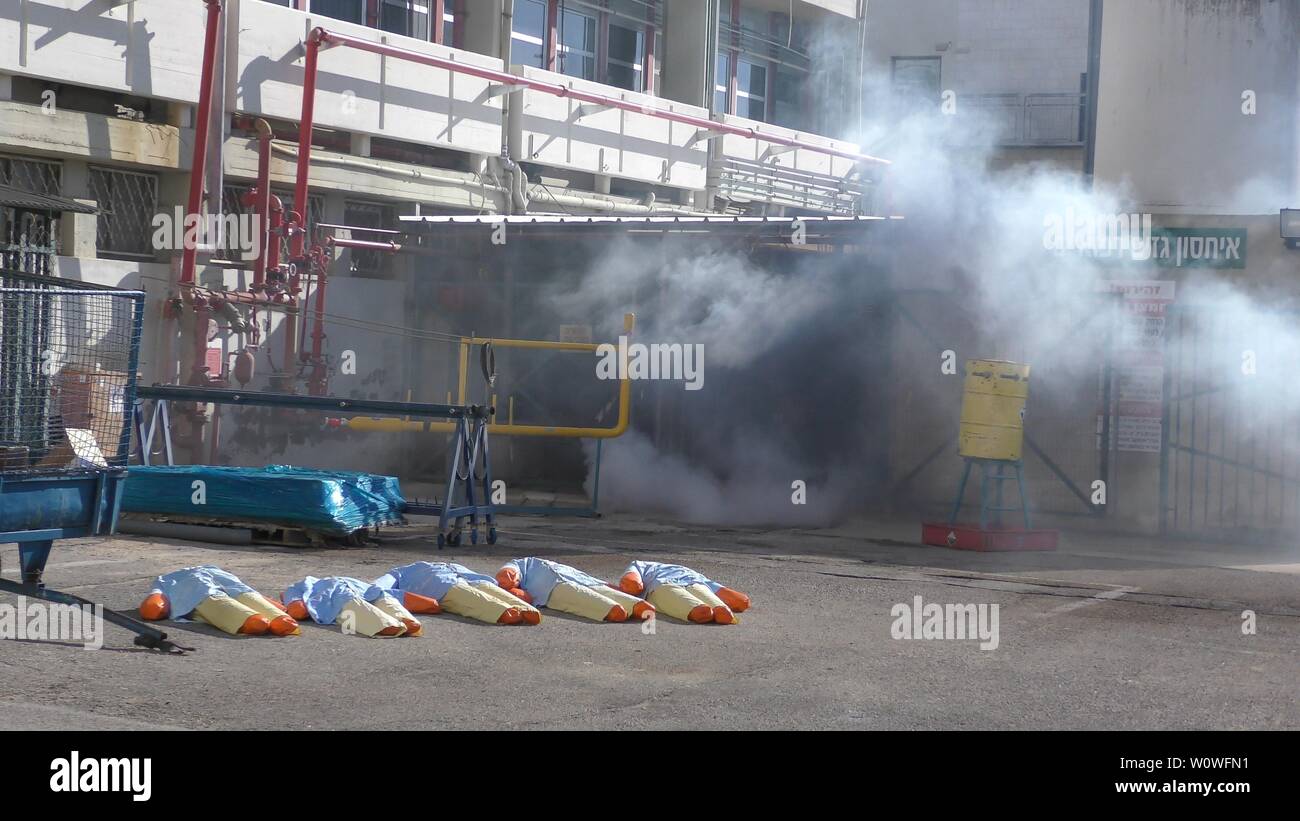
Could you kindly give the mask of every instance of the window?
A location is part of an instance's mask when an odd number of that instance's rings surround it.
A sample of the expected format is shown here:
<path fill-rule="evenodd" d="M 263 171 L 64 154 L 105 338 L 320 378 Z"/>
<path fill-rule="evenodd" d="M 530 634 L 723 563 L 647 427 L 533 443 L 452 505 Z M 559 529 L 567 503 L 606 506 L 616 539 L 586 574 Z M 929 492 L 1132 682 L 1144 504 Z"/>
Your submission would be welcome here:
<path fill-rule="evenodd" d="M 597 22 L 595 18 L 566 8 L 561 12 L 557 34 L 558 44 L 558 70 L 567 75 L 588 80 L 596 80 L 596 38 Z"/>
<path fill-rule="evenodd" d="M 934 103 L 939 100 L 941 81 L 941 57 L 893 57 L 892 62 L 892 84 L 896 99 L 908 106 Z"/>
<path fill-rule="evenodd" d="M 453 0 L 448 0 L 444 5 L 443 24 L 443 44 L 455 46 L 457 42 L 457 35 L 455 10 L 455 4 Z"/>
<path fill-rule="evenodd" d="M 738 62 L 736 111 L 736 115 L 759 121 L 766 121 L 766 99 L 767 67 L 743 59 Z"/>
<path fill-rule="evenodd" d="M 53 162 L 0 155 L 0 183 L 34 193 L 58 196 L 61 192 L 61 164 Z"/>
<path fill-rule="evenodd" d="M 430 0 L 383 0 L 379 12 L 379 28 L 385 31 L 425 40 L 429 39 Z"/>
<path fill-rule="evenodd" d="M 333 18 L 359 24 L 365 24 L 365 0 L 311 0 L 310 12 Z"/>
<path fill-rule="evenodd" d="M 90 190 L 100 209 L 97 227 L 97 248 L 101 253 L 131 256 L 153 256 L 152 237 L 154 232 L 152 221 L 157 209 L 158 175 L 91 166 L 89 173 Z"/>
<path fill-rule="evenodd" d="M 728 104 L 728 87 L 730 76 L 730 55 L 719 55 L 717 63 L 715 83 L 714 108 L 714 113 L 730 113 L 730 108 Z"/>
<path fill-rule="evenodd" d="M 644 31 L 638 31 L 612 22 L 609 26 L 608 43 L 607 82 L 611 85 L 634 91 L 643 91 L 644 47 Z"/>
<path fill-rule="evenodd" d="M 396 221 L 391 207 L 381 204 L 347 200 L 345 204 L 345 224 L 362 228 L 389 228 Z M 381 275 L 387 271 L 388 254 L 378 251 L 359 249 L 351 249 L 351 268 L 354 273 L 360 275 Z M 380 235 L 358 232 L 354 232 L 354 239 L 369 240 L 377 239 Z"/>
<path fill-rule="evenodd" d="M 807 75 L 784 66 L 776 66 L 773 82 L 773 102 L 770 121 L 775 124 L 792 128 L 806 127 L 807 118 L 804 113 L 802 88 L 807 79 Z"/>
<path fill-rule="evenodd" d="M 541 0 L 521 0 L 515 4 L 510 59 L 510 63 L 540 68 L 545 68 L 546 4 Z"/>

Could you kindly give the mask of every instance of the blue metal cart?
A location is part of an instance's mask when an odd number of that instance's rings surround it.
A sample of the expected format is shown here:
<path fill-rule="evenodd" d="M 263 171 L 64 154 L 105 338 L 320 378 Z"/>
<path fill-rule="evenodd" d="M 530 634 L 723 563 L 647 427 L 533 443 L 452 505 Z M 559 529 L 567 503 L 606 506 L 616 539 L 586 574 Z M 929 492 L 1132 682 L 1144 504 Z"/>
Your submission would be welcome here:
<path fill-rule="evenodd" d="M 45 587 L 43 574 L 55 539 L 110 535 L 115 531 L 128 457 L 145 294 L 0 269 L 0 542 L 19 545 L 19 579 L 0 578 L 0 591 L 81 607 L 95 606 L 91 601 Z M 121 614 L 103 608 L 104 620 L 137 633 L 135 644 L 160 650 L 181 651 L 162 631 Z"/>

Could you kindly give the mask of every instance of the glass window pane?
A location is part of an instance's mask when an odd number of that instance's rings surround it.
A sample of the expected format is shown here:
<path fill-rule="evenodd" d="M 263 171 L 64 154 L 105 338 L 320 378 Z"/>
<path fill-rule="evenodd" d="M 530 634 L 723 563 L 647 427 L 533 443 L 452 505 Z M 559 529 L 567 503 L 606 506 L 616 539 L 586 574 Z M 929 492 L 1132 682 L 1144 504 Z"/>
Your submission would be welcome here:
<path fill-rule="evenodd" d="M 523 41 L 515 37 L 511 43 L 511 63 L 541 68 L 545 65 L 542 45 Z"/>
<path fill-rule="evenodd" d="M 607 80 L 609 85 L 633 91 L 641 91 L 641 78 L 642 72 L 631 67 L 611 62 L 607 67 Z"/>
<path fill-rule="evenodd" d="M 894 58 L 893 63 L 892 81 L 895 92 L 901 96 L 919 99 L 938 100 L 941 81 L 941 58 L 923 58 Z"/>
<path fill-rule="evenodd" d="M 529 35 L 540 39 L 544 37 L 546 13 L 546 8 L 542 0 L 519 0 L 515 5 L 513 20 L 513 33 Z"/>
<path fill-rule="evenodd" d="M 384 0 L 380 15 L 380 28 L 385 31 L 426 40 L 428 36 L 428 13 L 421 7 L 413 9 L 408 5 L 408 0 Z"/>
<path fill-rule="evenodd" d="M 596 20 L 591 17 L 571 11 L 565 10 L 562 15 L 557 38 L 561 44 L 573 49 L 594 53 L 596 48 Z"/>
<path fill-rule="evenodd" d="M 311 0 L 311 11 L 316 14 L 360 24 L 364 24 L 364 0 Z"/>
<path fill-rule="evenodd" d="M 608 45 L 609 59 L 631 64 L 638 64 L 642 63 L 643 43 L 643 33 L 621 26 L 611 24 L 609 28 L 609 40 Z"/>
<path fill-rule="evenodd" d="M 766 68 L 744 60 L 739 62 L 738 85 L 739 90 L 762 97 L 766 97 Z"/>

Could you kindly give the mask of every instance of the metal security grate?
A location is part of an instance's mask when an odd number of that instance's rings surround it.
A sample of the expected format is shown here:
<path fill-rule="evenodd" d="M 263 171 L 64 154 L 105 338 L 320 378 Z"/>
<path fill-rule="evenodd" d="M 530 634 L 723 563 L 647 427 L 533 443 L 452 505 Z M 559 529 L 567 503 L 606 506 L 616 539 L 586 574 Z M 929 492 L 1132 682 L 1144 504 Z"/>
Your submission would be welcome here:
<path fill-rule="evenodd" d="M 55 219 L 48 213 L 0 205 L 0 267 L 35 274 L 50 274 L 51 260 L 57 252 L 57 243 L 54 233 Z"/>
<path fill-rule="evenodd" d="M 57 196 L 62 194 L 62 168 L 60 163 L 47 161 L 0 155 L 0 184 L 10 185 L 23 190 L 39 194 Z"/>
<path fill-rule="evenodd" d="M 144 306 L 141 292 L 115 290 L 0 270 L 0 476 L 61 474 L 126 467 Z"/>
<path fill-rule="evenodd" d="M 345 221 L 347 225 L 365 228 L 387 229 L 396 223 L 395 211 L 392 207 L 382 204 L 348 200 L 345 204 Z M 352 272 L 360 274 L 380 275 L 386 272 L 388 256 L 378 251 L 366 250 L 351 250 Z M 358 232 L 355 239 L 375 239 L 374 235 Z"/>
<path fill-rule="evenodd" d="M 244 194 L 251 190 L 250 186 L 227 185 L 223 188 L 222 209 L 224 214 L 242 215 L 246 213 L 253 213 L 253 208 L 242 203 L 241 199 Z M 323 207 L 323 197 L 316 195 L 308 195 L 308 211 L 306 216 L 309 234 L 319 222 Z M 294 209 L 292 192 L 272 187 L 272 194 L 280 199 L 286 215 Z M 229 259 L 239 259 L 242 249 L 238 248 L 228 236 L 225 251 Z M 281 245 L 281 259 L 288 261 L 290 253 L 290 239 L 283 235 L 280 239 Z"/>
<path fill-rule="evenodd" d="M 152 248 L 153 220 L 157 210 L 158 190 L 157 175 L 111 169 L 91 167 L 89 177 L 91 191 L 100 208 L 97 229 L 97 249 L 108 254 L 152 257 L 156 249 Z"/>

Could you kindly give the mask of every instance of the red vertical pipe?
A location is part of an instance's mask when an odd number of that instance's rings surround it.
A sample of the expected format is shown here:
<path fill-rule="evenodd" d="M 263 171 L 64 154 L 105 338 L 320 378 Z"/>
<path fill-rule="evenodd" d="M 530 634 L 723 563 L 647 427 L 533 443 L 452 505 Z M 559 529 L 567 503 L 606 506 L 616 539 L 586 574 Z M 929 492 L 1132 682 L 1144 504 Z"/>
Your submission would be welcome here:
<path fill-rule="evenodd" d="M 313 395 L 324 395 L 326 390 L 325 374 L 326 374 L 323 356 L 324 331 L 323 318 L 325 313 L 327 276 L 326 265 L 322 264 L 317 267 L 316 275 L 315 314 L 313 319 L 311 359 L 313 366 L 309 390 Z"/>
<path fill-rule="evenodd" d="M 431 5 L 430 38 L 434 43 L 443 44 L 444 40 L 444 30 L 445 0 L 433 0 Z"/>
<path fill-rule="evenodd" d="M 197 218 L 200 214 L 203 195 L 208 142 L 206 130 L 210 121 L 217 40 L 224 0 L 204 0 L 207 4 L 207 15 L 199 100 L 194 129 L 194 143 L 186 219 Z M 183 251 L 180 282 L 186 284 L 194 282 L 197 251 L 194 243 L 185 242 Z"/>
<path fill-rule="evenodd" d="M 559 21 L 559 0 L 548 0 L 547 4 L 544 59 L 546 71 L 558 71 L 558 36 L 557 32 Z"/>
<path fill-rule="evenodd" d="M 268 257 L 272 238 L 270 232 L 271 195 L 270 190 L 270 170 L 272 130 L 266 120 L 258 119 L 255 124 L 258 136 L 258 172 L 254 205 L 256 223 L 256 233 L 259 238 L 258 255 L 254 266 L 253 279 L 253 290 L 259 290 L 264 283 Z"/>
<path fill-rule="evenodd" d="M 294 207 L 302 217 L 302 224 L 293 236 L 291 247 L 291 259 L 298 260 L 304 256 L 304 251 L 308 194 L 308 184 L 317 76 L 317 63 L 320 46 L 319 29 L 314 29 L 307 39 L 298 147 Z"/>
<path fill-rule="evenodd" d="M 266 258 L 267 270 L 278 271 L 280 264 L 280 253 L 281 249 L 280 238 L 284 224 L 282 203 L 278 196 L 271 195 L 269 205 L 268 244 Z"/>

